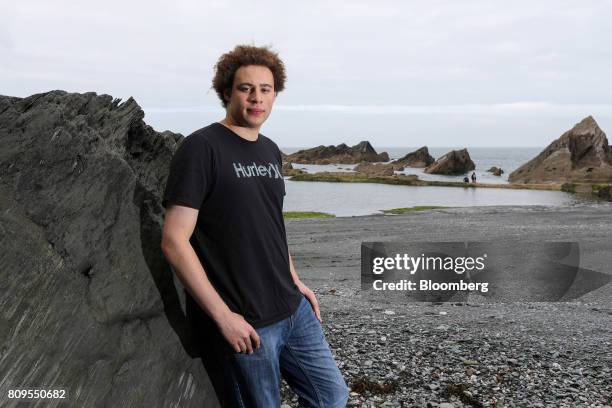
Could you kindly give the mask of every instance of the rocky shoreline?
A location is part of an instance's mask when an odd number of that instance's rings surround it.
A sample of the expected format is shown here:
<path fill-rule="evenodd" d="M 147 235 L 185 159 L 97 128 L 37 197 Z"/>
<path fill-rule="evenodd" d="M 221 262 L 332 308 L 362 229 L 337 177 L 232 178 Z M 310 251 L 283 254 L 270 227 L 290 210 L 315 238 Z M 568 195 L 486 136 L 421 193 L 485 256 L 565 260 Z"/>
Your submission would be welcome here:
<path fill-rule="evenodd" d="M 401 185 L 416 186 L 438 186 L 451 187 L 474 188 L 489 188 L 522 189 L 549 190 L 562 191 L 563 184 L 559 183 L 510 183 L 506 184 L 502 183 L 469 183 L 458 181 L 449 181 L 427 180 L 420 179 L 415 175 L 406 175 L 402 174 L 388 175 L 370 175 L 358 173 L 344 172 L 323 172 L 317 173 L 295 172 L 289 176 L 292 181 L 329 182 L 338 182 L 375 183 Z"/>
<path fill-rule="evenodd" d="M 556 183 L 552 182 L 542 183 L 519 183 L 515 182 L 509 183 L 469 183 L 457 181 L 422 180 L 415 175 L 374 173 L 366 174 L 355 172 L 330 172 L 308 173 L 298 169 L 293 169 L 283 174 L 293 181 L 324 182 L 359 183 L 371 183 L 412 186 L 455 187 L 468 188 L 489 188 L 535 190 L 542 190 L 561 191 L 574 194 L 578 194 L 582 197 L 590 199 L 612 201 L 612 184 L 606 183 L 578 183 Z M 370 165 L 376 167 L 378 165 Z"/>
<path fill-rule="evenodd" d="M 458 304 L 390 304 L 381 299 L 365 301 L 355 291 L 338 289 L 331 293 L 327 290 L 319 292 L 327 339 L 352 390 L 348 406 L 353 407 L 546 407 L 610 406 L 610 327 L 612 323 L 612 309 L 576 303 L 545 303 L 486 305 L 474 303 Z M 289 389 L 284 387 L 284 403 L 294 407 L 297 399 Z"/>
<path fill-rule="evenodd" d="M 359 282 L 359 244 L 364 241 L 396 241 L 420 239 L 425 241 L 510 239 L 537 240 L 573 240 L 581 243 L 581 266 L 610 274 L 606 244 L 612 237 L 611 204 L 589 205 L 582 204 L 563 208 L 539 207 L 500 207 L 445 209 L 394 216 L 374 216 L 319 220 L 288 220 L 287 225 L 290 243 L 298 272 L 309 285 L 316 289 L 322 307 L 325 333 L 345 378 L 352 388 L 348 407 L 606 407 L 611 405 L 612 284 L 597 288 L 569 302 L 485 304 L 475 299 L 462 303 L 411 303 L 396 297 L 382 296 L 361 290 Z M 296 396 L 284 386 L 283 395 L 285 406 L 296 406 Z"/>
<path fill-rule="evenodd" d="M 592 116 L 588 116 L 546 147 L 540 154 L 511 173 L 508 178 L 509 184 L 487 183 L 443 182 L 419 180 L 416 175 L 395 174 L 395 171 L 402 171 L 407 167 L 424 167 L 424 172 L 430 174 L 465 175 L 476 168 L 467 149 L 453 150 L 434 160 L 425 146 L 394 161 L 383 163 L 379 160 L 373 147 L 365 141 L 351 148 L 344 144 L 337 146 L 319 147 L 300 151 L 292 155 L 283 155 L 284 175 L 289 176 L 296 181 L 369 182 L 376 183 L 412 185 L 505 188 L 521 188 L 562 190 L 568 192 L 585 192 L 594 197 L 609 199 L 612 179 L 612 151 L 606 136 Z M 308 174 L 301 170 L 292 168 L 291 161 L 296 163 L 309 164 L 358 163 L 353 172 L 325 173 Z M 330 156 L 339 149 L 351 151 L 349 162 L 340 155 Z M 496 176 L 500 176 L 505 172 L 500 168 L 494 166 L 486 170 Z M 368 155 L 363 155 L 360 151 L 368 151 Z M 357 146 L 368 146 L 360 149 Z"/>

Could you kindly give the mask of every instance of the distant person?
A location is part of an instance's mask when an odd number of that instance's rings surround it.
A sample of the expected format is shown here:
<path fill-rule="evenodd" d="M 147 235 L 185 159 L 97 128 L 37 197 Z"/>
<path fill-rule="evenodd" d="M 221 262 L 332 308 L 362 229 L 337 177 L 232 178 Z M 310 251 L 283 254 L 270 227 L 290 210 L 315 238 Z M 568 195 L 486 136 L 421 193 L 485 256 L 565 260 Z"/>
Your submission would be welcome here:
<path fill-rule="evenodd" d="M 476 183 L 477 180 L 475 172 L 473 172 L 471 176 L 472 182 L 472 183 Z"/>
<path fill-rule="evenodd" d="M 211 378 L 222 406 L 239 407 L 280 407 L 281 375 L 298 396 L 300 406 L 317 407 L 344 407 L 348 398 L 348 388 L 334 359 L 322 329 L 319 306 L 315 294 L 298 278 L 288 248 L 282 210 L 285 192 L 281 153 L 276 143 L 258 132 L 271 112 L 277 94 L 284 89 L 286 76 L 283 61 L 268 48 L 241 45 L 220 57 L 215 67 L 213 86 L 225 110 L 225 118 L 196 131 L 186 138 L 176 151 L 172 160 L 162 203 L 166 209 L 161 246 L 164 254 L 187 291 L 188 303 L 198 316 L 198 331 L 207 343 L 203 358 L 219 376 Z"/>
<path fill-rule="evenodd" d="M 466 175 L 463 180 L 465 183 L 469 183 L 469 179 Z"/>

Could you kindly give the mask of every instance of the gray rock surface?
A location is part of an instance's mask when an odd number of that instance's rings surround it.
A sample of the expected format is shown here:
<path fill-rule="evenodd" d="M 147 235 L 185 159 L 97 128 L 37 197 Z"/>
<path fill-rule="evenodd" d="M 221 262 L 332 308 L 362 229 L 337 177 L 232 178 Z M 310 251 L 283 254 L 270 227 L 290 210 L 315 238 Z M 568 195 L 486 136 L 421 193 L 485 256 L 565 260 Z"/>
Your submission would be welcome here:
<path fill-rule="evenodd" d="M 175 280 L 159 249 L 162 217 L 161 197 L 171 157 L 181 136 L 170 132 L 157 133 L 143 122 L 144 113 L 132 98 L 122 103 L 108 95 L 80 94 L 54 91 L 22 98 L 0 96 L 0 246 L 0 406 L 16 406 L 18 400 L 4 401 L 10 388 L 67 388 L 70 406 L 154 407 L 216 406 L 217 402 L 203 364 L 198 357 L 202 351 L 192 340 L 182 304 L 182 290 Z M 28 406 L 57 406 L 60 400 L 39 401 Z"/>
<path fill-rule="evenodd" d="M 544 149 L 539 155 L 520 167 L 509 175 L 509 182 L 531 183 L 552 182 L 612 182 L 612 153 L 606 136 L 592 116 L 588 116 Z"/>
<path fill-rule="evenodd" d="M 450 175 L 462 174 L 475 169 L 475 165 L 471 159 L 467 149 L 463 149 L 459 150 L 454 150 L 447 153 L 425 168 L 424 173 Z"/>

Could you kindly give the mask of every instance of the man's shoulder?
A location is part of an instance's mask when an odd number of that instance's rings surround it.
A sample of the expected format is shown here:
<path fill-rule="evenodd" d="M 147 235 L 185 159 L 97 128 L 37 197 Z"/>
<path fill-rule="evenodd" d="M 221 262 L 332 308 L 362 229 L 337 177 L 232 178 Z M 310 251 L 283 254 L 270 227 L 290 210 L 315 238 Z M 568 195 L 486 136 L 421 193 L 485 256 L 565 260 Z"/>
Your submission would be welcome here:
<path fill-rule="evenodd" d="M 270 138 L 260 133 L 259 136 L 262 137 L 262 141 L 263 143 L 268 145 L 275 149 L 280 151 L 280 150 L 277 144 Z"/>
<path fill-rule="evenodd" d="M 217 138 L 219 134 L 219 129 L 216 125 L 218 123 L 213 123 L 194 131 L 185 138 L 190 139 L 195 141 L 204 142 L 210 142 Z"/>
<path fill-rule="evenodd" d="M 215 145 L 220 146 L 224 145 L 224 141 L 228 140 L 227 135 L 224 131 L 223 125 L 217 122 L 213 122 L 213 123 L 194 131 L 186 137 L 183 143 L 190 141 L 189 143 L 200 144 L 211 146 Z M 260 133 L 259 136 L 261 140 L 260 146 L 280 152 L 280 149 L 277 144 L 270 138 Z"/>
<path fill-rule="evenodd" d="M 215 122 L 211 124 L 194 131 L 182 140 L 180 148 L 197 151 L 199 152 L 206 151 L 212 154 L 213 151 L 218 150 L 218 147 L 224 136 Z"/>

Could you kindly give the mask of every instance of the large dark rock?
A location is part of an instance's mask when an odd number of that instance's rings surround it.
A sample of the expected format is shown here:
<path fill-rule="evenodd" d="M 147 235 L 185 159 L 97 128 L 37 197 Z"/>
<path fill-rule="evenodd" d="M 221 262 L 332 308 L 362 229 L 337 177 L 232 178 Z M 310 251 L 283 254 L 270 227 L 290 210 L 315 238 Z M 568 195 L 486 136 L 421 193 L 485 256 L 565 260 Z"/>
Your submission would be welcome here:
<path fill-rule="evenodd" d="M 0 96 L 0 236 L 2 252 L 0 263 L 0 390 L 5 397 L 8 388 L 68 388 L 69 406 L 89 407 L 98 406 L 128 407 L 159 406 L 201 407 L 217 406 L 218 402 L 199 356 L 206 352 L 193 339 L 183 307 L 184 294 L 159 249 L 163 212 L 160 204 L 170 159 L 183 136 L 169 132 L 158 133 L 143 122 L 144 113 L 132 98 L 122 103 L 108 95 L 80 94 L 53 91 L 24 98 Z M 56 406 L 56 401 L 42 403 L 37 406 Z"/>
<path fill-rule="evenodd" d="M 397 168 L 406 166 L 409 167 L 417 167 L 419 168 L 428 166 L 436 160 L 430 155 L 426 146 L 424 146 L 412 152 L 411 152 L 400 158 L 392 162 Z"/>
<path fill-rule="evenodd" d="M 356 145 L 351 147 L 343 143 L 339 145 L 320 146 L 309 149 L 300 150 L 283 158 L 283 161 L 304 164 L 354 164 L 362 162 L 384 162 L 389 161 L 389 155 L 385 152 L 378 154 L 368 141 L 363 141 Z"/>
<path fill-rule="evenodd" d="M 610 149 L 606 135 L 600 128 L 592 116 L 588 116 L 548 146 L 536 157 L 520 167 L 509 175 L 509 181 L 513 182 L 528 183 L 555 182 L 602 182 L 612 181 L 612 149 Z"/>
<path fill-rule="evenodd" d="M 462 174 L 475 169 L 475 165 L 471 159 L 467 149 L 463 149 L 461 150 L 453 150 L 439 158 L 433 163 L 425 168 L 424 173 L 450 175 Z"/>

